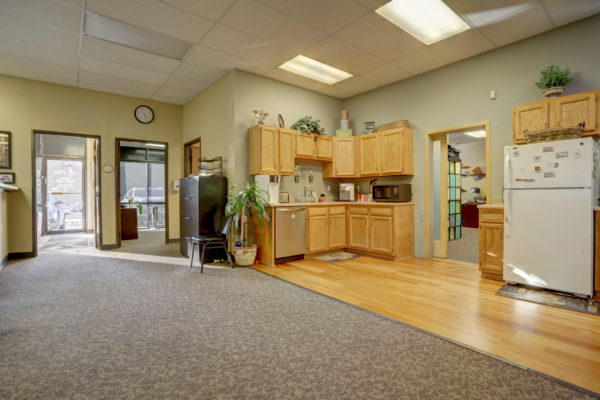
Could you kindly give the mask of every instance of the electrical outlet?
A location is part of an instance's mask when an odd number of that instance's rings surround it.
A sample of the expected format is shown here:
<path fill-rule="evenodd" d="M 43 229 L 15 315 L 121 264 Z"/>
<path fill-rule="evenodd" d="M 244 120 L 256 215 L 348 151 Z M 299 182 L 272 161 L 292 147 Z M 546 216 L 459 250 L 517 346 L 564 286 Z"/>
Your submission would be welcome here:
<path fill-rule="evenodd" d="M 490 93 L 490 98 L 491 100 L 495 100 L 497 98 L 497 94 L 495 90 L 491 90 Z"/>

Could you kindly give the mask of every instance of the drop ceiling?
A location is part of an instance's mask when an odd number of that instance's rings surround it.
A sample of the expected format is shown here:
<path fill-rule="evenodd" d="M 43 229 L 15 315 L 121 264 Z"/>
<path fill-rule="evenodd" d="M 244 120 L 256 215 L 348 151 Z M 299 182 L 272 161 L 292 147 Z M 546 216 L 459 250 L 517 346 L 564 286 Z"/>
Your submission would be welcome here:
<path fill-rule="evenodd" d="M 444 0 L 474 28 L 429 46 L 425 45 L 374 12 L 385 0 L 84 0 L 0 0 L 0 73 L 13 76 L 183 105 L 234 68 L 258 74 L 342 99 L 464 59 L 599 13 L 600 0 Z M 193 45 L 183 59 L 168 58 L 96 39 L 82 34 L 82 9 L 185 41 Z M 331 86 L 276 68 L 299 53 L 351 73 L 355 76 Z"/>

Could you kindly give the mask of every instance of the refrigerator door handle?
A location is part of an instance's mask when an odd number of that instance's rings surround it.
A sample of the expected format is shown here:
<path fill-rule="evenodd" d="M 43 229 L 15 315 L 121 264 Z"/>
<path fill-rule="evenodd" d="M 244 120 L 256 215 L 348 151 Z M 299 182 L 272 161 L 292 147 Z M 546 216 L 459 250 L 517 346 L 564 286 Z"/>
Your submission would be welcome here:
<path fill-rule="evenodd" d="M 510 190 L 505 190 L 506 194 L 506 200 L 504 206 L 504 234 L 506 238 L 510 238 L 510 218 L 511 204 L 511 200 L 512 194 Z"/>

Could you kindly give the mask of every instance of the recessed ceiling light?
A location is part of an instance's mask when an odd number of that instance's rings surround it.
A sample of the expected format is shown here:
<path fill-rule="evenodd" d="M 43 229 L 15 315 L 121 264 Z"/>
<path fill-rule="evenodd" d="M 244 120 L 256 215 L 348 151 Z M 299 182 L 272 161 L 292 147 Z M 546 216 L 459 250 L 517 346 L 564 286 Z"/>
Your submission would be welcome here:
<path fill-rule="evenodd" d="M 192 46 L 192 44 L 182 40 L 157 32 L 131 25 L 123 22 L 86 11 L 84 31 L 85 35 L 98 39 L 118 44 L 151 53 L 180 60 L 185 56 Z"/>
<path fill-rule="evenodd" d="M 393 0 L 374 11 L 427 45 L 431 44 L 470 29 L 469 25 L 453 11 L 441 0 Z"/>
<path fill-rule="evenodd" d="M 279 66 L 280 68 L 299 75 L 331 85 L 354 76 L 352 74 L 304 56 L 299 55 Z"/>
<path fill-rule="evenodd" d="M 484 130 L 480 130 L 476 131 L 464 132 L 466 136 L 467 135 L 476 138 L 485 138 L 486 136 L 486 131 Z"/>

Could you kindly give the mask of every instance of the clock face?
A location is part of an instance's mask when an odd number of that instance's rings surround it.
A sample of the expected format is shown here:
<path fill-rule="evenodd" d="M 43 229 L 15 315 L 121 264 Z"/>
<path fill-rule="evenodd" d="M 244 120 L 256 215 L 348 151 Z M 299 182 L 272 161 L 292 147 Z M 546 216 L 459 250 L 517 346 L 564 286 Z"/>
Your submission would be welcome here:
<path fill-rule="evenodd" d="M 139 105 L 135 110 L 134 114 L 136 119 L 140 122 L 146 124 L 151 123 L 154 117 L 154 113 L 152 109 L 148 106 L 144 105 Z"/>

